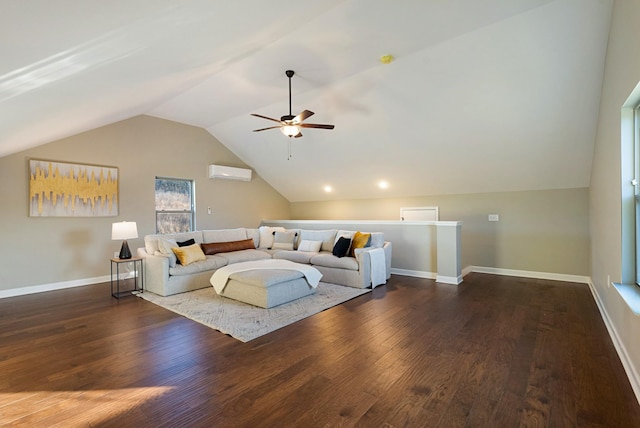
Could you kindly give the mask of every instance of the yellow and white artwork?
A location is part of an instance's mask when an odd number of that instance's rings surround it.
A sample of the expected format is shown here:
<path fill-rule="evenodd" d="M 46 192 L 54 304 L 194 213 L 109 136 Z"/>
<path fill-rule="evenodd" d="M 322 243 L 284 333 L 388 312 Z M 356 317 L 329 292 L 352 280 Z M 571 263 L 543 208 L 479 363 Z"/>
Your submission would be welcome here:
<path fill-rule="evenodd" d="M 114 167 L 87 165 L 40 160 L 29 160 L 29 180 L 30 216 L 35 217 L 60 216 L 71 217 L 118 216 L 118 169 Z"/>

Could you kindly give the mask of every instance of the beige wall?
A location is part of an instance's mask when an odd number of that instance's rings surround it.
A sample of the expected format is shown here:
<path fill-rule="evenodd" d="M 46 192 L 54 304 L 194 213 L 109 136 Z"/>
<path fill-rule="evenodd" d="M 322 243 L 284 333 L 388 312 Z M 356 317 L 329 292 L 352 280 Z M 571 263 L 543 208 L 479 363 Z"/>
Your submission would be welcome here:
<path fill-rule="evenodd" d="M 207 165 L 214 163 L 239 167 L 247 167 L 241 161 L 212 136 L 203 129 L 147 116 L 140 116 L 16 154 L 0 158 L 0 199 L 3 203 L 0 227 L 0 257 L 2 261 L 0 272 L 0 291 L 29 286 L 62 283 L 109 275 L 109 259 L 122 243 L 111 241 L 111 223 L 117 221 L 136 221 L 140 238 L 128 241 L 133 251 L 143 243 L 142 236 L 155 232 L 154 203 L 154 180 L 156 176 L 195 179 L 196 197 L 196 225 L 198 229 L 237 227 L 257 227 L 263 218 L 289 218 L 289 202 L 254 173 L 251 183 L 207 179 Z M 116 217 L 88 218 L 32 218 L 28 216 L 28 177 L 27 166 L 29 158 L 114 166 L 119 168 L 120 214 Z M 207 216 L 207 207 L 212 207 L 212 214 Z"/>
<path fill-rule="evenodd" d="M 640 51 L 637 44 L 640 39 L 640 2 L 636 0 L 615 0 L 606 60 L 597 136 L 592 169 L 590 202 L 592 247 L 591 254 L 592 271 L 591 276 L 596 292 L 608 319 L 628 357 L 628 364 L 632 366 L 636 373 L 640 373 L 640 317 L 634 315 L 615 289 L 608 286 L 607 278 L 609 274 L 612 281 L 621 281 L 621 152 L 620 148 L 621 132 L 621 107 L 640 80 Z"/>
<path fill-rule="evenodd" d="M 476 266 L 584 276 L 589 276 L 589 191 L 585 188 L 574 189 L 434 196 L 409 198 L 353 200 L 314 202 L 299 202 L 291 204 L 291 219 L 318 219 L 341 220 L 347 219 L 368 220 L 399 220 L 400 207 L 438 206 L 441 221 L 462 221 L 462 267 Z M 499 214 L 500 222 L 488 222 L 488 214 Z"/>

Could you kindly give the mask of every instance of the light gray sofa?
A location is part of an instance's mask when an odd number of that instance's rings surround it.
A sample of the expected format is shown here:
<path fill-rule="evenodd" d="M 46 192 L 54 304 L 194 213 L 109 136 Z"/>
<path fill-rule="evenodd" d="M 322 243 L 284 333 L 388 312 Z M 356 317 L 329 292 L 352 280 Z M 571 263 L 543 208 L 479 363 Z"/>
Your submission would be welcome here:
<path fill-rule="evenodd" d="M 286 230 L 295 234 L 293 249 L 274 249 L 274 230 L 283 231 L 283 228 L 269 228 L 264 226 L 258 229 L 244 228 L 199 231 L 162 235 L 148 235 L 144 237 L 145 247 L 137 249 L 137 255 L 144 258 L 144 274 L 145 290 L 162 296 L 166 296 L 211 286 L 209 280 L 215 270 L 228 264 L 274 258 L 290 260 L 294 262 L 312 265 L 323 274 L 322 281 L 357 288 L 366 288 L 371 286 L 371 251 L 376 248 L 382 248 L 384 252 L 384 274 L 386 279 L 390 278 L 392 247 L 391 242 L 385 242 L 383 232 L 372 232 L 369 247 L 355 249 L 355 257 L 346 256 L 340 258 L 333 255 L 332 251 L 335 243 L 340 236 L 352 234 L 356 231 L 321 230 Z M 192 239 L 198 244 L 234 242 L 252 239 L 255 248 L 207 255 L 206 260 L 198 261 L 184 266 L 175 263 L 169 255 L 161 252 L 162 242 L 172 239 L 180 243 Z M 320 252 L 297 251 L 302 240 L 322 242 Z"/>

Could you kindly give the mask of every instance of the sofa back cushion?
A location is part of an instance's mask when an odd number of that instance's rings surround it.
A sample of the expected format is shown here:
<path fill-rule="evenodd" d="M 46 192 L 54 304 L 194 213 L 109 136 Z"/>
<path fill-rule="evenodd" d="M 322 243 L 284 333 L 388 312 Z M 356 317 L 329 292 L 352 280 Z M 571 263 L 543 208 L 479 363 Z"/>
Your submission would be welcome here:
<path fill-rule="evenodd" d="M 259 238 L 260 240 L 260 236 L 259 229 L 257 228 L 246 228 L 247 238 L 250 238 L 254 240 L 254 244 L 255 248 L 258 248 L 260 243 Z"/>
<path fill-rule="evenodd" d="M 282 227 L 278 227 L 262 226 L 259 229 L 259 243 L 258 248 L 264 249 L 268 249 L 272 247 L 275 237 L 274 232 L 278 231 L 283 232 L 286 230 Z"/>
<path fill-rule="evenodd" d="M 294 250 L 297 239 L 298 232 L 294 231 L 288 231 L 282 232 L 277 230 L 274 234 L 274 241 L 272 245 L 271 249 Z"/>
<path fill-rule="evenodd" d="M 384 245 L 384 233 L 382 232 L 371 232 L 371 234 L 370 247 L 377 248 L 382 248 Z"/>
<path fill-rule="evenodd" d="M 244 240 L 248 238 L 247 233 L 245 228 L 236 228 L 233 229 L 206 230 L 202 231 L 204 243 L 215 243 L 224 242 L 239 241 Z"/>
<path fill-rule="evenodd" d="M 334 246 L 337 229 L 325 230 L 310 230 L 302 229 L 300 233 L 300 243 L 302 240 L 313 241 L 322 241 L 321 251 L 327 251 L 331 252 Z"/>
<path fill-rule="evenodd" d="M 360 232 L 363 233 L 370 233 L 371 237 L 368 247 L 378 248 L 382 248 L 384 245 L 384 232 Z M 353 239 L 353 237 L 356 232 L 354 229 L 353 231 L 347 230 L 337 230 L 335 242 L 336 244 L 340 237 L 345 237 Z"/>
<path fill-rule="evenodd" d="M 194 231 L 192 232 L 187 232 L 171 234 L 164 234 L 146 235 L 144 238 L 145 245 L 145 249 L 147 253 L 152 255 L 159 251 L 158 242 L 158 238 L 171 239 L 180 242 L 188 241 L 190 239 L 194 239 L 195 243 L 199 244 L 203 242 L 203 236 L 202 231 Z"/>

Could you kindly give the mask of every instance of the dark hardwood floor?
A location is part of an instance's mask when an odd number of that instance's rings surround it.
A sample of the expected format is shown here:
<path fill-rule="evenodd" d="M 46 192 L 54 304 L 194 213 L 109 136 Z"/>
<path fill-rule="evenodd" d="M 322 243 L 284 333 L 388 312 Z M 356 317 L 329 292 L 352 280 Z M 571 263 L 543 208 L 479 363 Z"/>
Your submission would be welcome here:
<path fill-rule="evenodd" d="M 470 273 L 460 286 L 437 284 L 431 280 L 394 276 L 384 287 L 245 344 L 134 296 L 117 300 L 110 297 L 109 283 L 0 300 L 0 422 L 8 426 L 49 427 L 322 427 L 326 426 L 399 427 L 593 427 L 640 427 L 640 408 L 587 285 Z"/>

